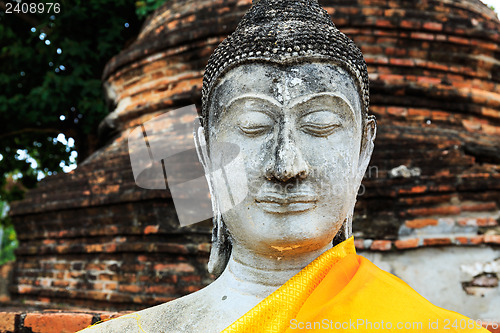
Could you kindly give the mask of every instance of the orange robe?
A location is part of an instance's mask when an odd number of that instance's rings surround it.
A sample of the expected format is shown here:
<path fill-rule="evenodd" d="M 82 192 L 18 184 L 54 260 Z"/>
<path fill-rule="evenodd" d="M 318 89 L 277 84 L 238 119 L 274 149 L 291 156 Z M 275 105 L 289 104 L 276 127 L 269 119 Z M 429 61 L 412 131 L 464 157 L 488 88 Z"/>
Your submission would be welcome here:
<path fill-rule="evenodd" d="M 262 332 L 268 333 L 317 332 L 333 331 L 352 332 L 489 332 L 473 320 L 456 313 L 435 306 L 425 299 L 400 279 L 380 269 L 363 257 L 356 255 L 352 237 L 320 256 L 273 293 L 223 331 L 223 333 Z"/>

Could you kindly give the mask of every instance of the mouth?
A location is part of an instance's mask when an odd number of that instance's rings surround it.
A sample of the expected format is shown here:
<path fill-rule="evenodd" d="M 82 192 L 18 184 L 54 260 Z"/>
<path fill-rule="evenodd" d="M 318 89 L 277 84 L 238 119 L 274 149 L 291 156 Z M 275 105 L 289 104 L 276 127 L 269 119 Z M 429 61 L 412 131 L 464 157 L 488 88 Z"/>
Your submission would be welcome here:
<path fill-rule="evenodd" d="M 258 196 L 255 201 L 263 210 L 269 213 L 277 214 L 281 214 L 298 213 L 303 212 L 314 209 L 317 204 L 317 197 L 310 194 L 302 194 L 298 193 L 287 195 L 283 195 L 275 193 L 267 193 Z"/>

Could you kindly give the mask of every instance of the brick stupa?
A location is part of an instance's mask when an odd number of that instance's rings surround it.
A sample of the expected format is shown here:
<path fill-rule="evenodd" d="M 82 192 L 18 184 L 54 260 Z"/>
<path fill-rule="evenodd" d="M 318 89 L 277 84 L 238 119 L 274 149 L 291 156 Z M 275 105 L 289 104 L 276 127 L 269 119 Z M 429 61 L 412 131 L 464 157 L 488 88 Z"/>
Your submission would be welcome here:
<path fill-rule="evenodd" d="M 417 264 L 422 279 L 431 278 L 438 285 L 450 285 L 451 289 L 436 297 L 448 298 L 447 293 L 459 293 L 454 309 L 474 318 L 489 315 L 488 305 L 497 304 L 487 295 L 498 292 L 499 255 L 500 234 L 500 23 L 496 15 L 478 0 L 387 1 L 375 0 L 322 0 L 321 4 L 331 15 L 338 28 L 349 36 L 363 50 L 371 80 L 371 112 L 377 116 L 379 128 L 374 155 L 356 209 L 354 228 L 358 250 L 372 258 L 396 262 L 389 269 L 410 281 L 401 262 L 416 260 L 422 256 L 442 260 L 442 270 L 457 269 L 448 275 L 425 276 L 424 269 L 437 269 L 433 262 Z M 21 202 L 12 205 L 12 217 L 19 239 L 15 277 L 11 290 L 16 298 L 29 304 L 48 303 L 107 309 L 138 309 L 164 302 L 199 289 L 212 280 L 206 269 L 210 244 L 211 222 L 185 227 L 179 225 L 169 192 L 165 190 L 145 190 L 135 186 L 127 146 L 127 135 L 137 126 L 157 115 L 191 104 L 199 106 L 203 70 L 213 49 L 231 32 L 251 4 L 250 0 L 170 0 L 147 20 L 136 42 L 112 59 L 106 67 L 103 78 L 113 110 L 101 125 L 101 135 L 108 143 L 77 167 L 76 171 L 47 178 Z M 424 285 L 414 287 L 425 296 L 435 293 Z M 462 269 L 476 263 L 484 270 Z M 491 263 L 498 271 L 485 269 Z"/>

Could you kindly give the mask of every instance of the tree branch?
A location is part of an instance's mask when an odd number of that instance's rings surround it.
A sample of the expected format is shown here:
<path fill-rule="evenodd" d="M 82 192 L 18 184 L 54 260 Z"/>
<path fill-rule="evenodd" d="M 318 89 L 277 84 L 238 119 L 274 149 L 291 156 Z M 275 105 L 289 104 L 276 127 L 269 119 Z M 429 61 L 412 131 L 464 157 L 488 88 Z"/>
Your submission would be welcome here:
<path fill-rule="evenodd" d="M 2 134 L 0 134 L 0 139 L 11 136 L 28 133 L 56 133 L 58 134 L 63 132 L 59 129 L 51 128 L 42 129 L 38 128 L 23 128 L 23 129 L 15 131 Z"/>

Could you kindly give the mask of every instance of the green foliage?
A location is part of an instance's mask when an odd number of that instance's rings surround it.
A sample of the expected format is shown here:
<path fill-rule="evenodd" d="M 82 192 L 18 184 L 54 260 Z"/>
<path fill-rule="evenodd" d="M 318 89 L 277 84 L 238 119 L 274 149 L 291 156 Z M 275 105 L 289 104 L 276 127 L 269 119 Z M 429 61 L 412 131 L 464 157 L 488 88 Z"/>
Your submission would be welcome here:
<path fill-rule="evenodd" d="M 134 39 L 138 32 L 141 24 L 136 14 L 137 9 L 133 1 L 123 0 L 53 0 L 60 5 L 60 13 L 7 13 L 0 8 L 0 204 L 21 198 L 25 190 L 35 187 L 39 175 L 61 172 L 63 165 L 70 165 L 72 151 L 76 151 L 79 159 L 83 159 L 97 148 L 97 126 L 107 113 L 101 82 L 101 76 L 106 62 L 124 48 L 125 43 Z M 74 140 L 74 148 L 56 139 L 60 133 Z M 11 0 L 4 1 L 5 5 L 17 3 Z M 2 218 L 0 224 L 8 224 Z"/>
<path fill-rule="evenodd" d="M 144 18 L 158 8 L 164 3 L 167 1 L 165 0 L 139 0 L 141 1 L 136 1 L 136 5 L 137 9 L 136 12 L 138 17 L 140 18 Z"/>
<path fill-rule="evenodd" d="M 7 202 L 0 202 L 0 218 L 3 222 L 4 226 L 0 225 L 0 266 L 10 261 L 15 260 L 14 252 L 18 245 L 16 234 L 14 228 L 11 224 L 9 219 L 7 215 L 8 210 L 8 206 Z"/>
<path fill-rule="evenodd" d="M 3 227 L 3 232 L 0 249 L 0 266 L 8 262 L 15 260 L 15 256 L 14 252 L 18 245 L 18 241 L 17 240 L 15 231 L 13 226 Z M 1 225 L 0 229 L 2 229 Z"/>

